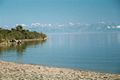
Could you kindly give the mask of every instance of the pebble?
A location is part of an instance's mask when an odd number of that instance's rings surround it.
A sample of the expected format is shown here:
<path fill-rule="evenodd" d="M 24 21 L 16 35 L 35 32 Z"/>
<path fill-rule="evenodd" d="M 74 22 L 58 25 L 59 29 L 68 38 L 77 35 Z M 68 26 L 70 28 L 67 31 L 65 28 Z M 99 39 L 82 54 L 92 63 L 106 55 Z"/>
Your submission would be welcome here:
<path fill-rule="evenodd" d="M 116 74 L 104 73 L 94 72 L 88 71 L 76 70 L 70 69 L 60 68 L 56 68 L 44 66 L 35 65 L 25 64 L 21 64 L 10 62 L 8 62 L 0 61 L 0 80 L 120 80 L 120 74 Z"/>

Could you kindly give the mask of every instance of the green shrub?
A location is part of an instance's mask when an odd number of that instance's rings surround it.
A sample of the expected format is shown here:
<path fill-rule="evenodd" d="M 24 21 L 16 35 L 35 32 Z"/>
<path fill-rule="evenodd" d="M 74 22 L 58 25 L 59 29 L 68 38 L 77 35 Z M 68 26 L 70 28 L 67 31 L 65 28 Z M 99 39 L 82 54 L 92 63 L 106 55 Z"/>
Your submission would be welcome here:
<path fill-rule="evenodd" d="M 1 43 L 2 39 L 9 40 L 14 39 L 18 39 L 16 40 L 21 39 L 29 39 L 42 38 L 44 39 L 46 36 L 45 34 L 36 32 L 35 31 L 33 32 L 28 30 L 22 29 L 24 28 L 20 25 L 17 25 L 16 28 L 11 28 L 11 30 L 5 29 L 0 28 L 0 41 Z"/>

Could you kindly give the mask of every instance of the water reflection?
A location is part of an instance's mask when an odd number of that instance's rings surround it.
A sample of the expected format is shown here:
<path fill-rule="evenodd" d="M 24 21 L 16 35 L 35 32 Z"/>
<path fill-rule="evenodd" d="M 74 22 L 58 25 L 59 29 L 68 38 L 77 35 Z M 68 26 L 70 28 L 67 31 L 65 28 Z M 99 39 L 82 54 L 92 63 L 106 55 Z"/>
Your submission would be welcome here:
<path fill-rule="evenodd" d="M 120 73 L 120 33 L 82 33 L 78 34 L 52 34 L 47 36 L 49 36 L 49 40 L 46 41 L 44 45 L 44 42 L 31 42 L 25 43 L 21 45 L 11 45 L 11 47 L 1 48 L 0 49 L 0 60 L 10 61 L 14 62 L 32 64 L 38 64 L 51 66 L 62 67 L 75 68 L 88 70 L 92 70 L 104 72 L 116 73 Z"/>
<path fill-rule="evenodd" d="M 31 46 L 42 45 L 44 45 L 42 44 L 46 42 L 46 40 L 42 41 L 33 41 L 25 42 L 21 44 L 18 45 L 14 44 L 9 45 L 11 46 L 0 47 L 0 56 L 4 55 L 6 51 L 7 52 L 11 52 L 12 50 L 12 52 L 16 51 L 17 55 L 20 56 L 24 53 L 22 52 L 25 52 L 26 49 Z"/>

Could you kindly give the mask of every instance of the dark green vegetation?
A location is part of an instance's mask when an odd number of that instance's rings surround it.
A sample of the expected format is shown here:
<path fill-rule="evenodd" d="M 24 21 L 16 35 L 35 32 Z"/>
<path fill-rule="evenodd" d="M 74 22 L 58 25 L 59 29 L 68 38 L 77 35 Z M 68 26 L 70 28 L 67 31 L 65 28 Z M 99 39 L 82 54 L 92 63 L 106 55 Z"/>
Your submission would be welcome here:
<path fill-rule="evenodd" d="M 34 32 L 24 29 L 23 28 L 21 25 L 17 25 L 16 28 L 11 28 L 11 30 L 5 29 L 0 28 L 0 42 L 4 42 L 4 41 L 16 39 L 16 40 L 29 39 L 39 39 L 44 40 L 47 36 L 45 34 L 36 32 L 34 30 Z"/>

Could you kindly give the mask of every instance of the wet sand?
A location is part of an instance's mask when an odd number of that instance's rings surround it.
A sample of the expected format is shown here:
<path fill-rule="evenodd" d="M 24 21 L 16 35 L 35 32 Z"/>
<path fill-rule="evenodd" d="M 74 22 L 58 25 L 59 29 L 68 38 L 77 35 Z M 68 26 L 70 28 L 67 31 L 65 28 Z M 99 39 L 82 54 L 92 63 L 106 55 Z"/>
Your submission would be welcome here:
<path fill-rule="evenodd" d="M 25 64 L 21 64 L 10 62 L 0 61 L 0 80 L 120 80 L 120 74 L 116 74 L 104 73 L 94 72 L 88 71 L 78 70 L 63 68 L 56 68 L 44 66 L 37 65 Z"/>

